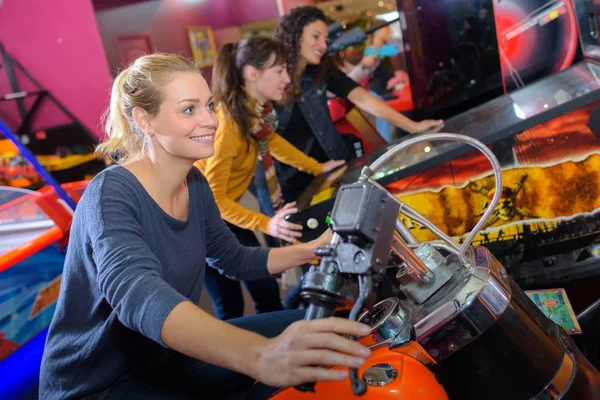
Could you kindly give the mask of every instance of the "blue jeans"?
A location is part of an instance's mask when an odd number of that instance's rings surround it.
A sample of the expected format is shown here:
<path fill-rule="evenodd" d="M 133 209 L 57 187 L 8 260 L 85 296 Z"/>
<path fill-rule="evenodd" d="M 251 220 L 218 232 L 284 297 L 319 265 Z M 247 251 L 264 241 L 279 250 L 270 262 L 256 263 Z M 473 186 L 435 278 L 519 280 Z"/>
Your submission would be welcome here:
<path fill-rule="evenodd" d="M 249 399 L 246 394 L 252 386 L 252 398 L 265 398 L 277 389 L 262 385 L 257 385 L 253 388 L 254 379 L 233 371 L 215 366 L 179 353 L 175 354 L 159 365 L 138 375 L 117 382 L 110 387 L 102 391 L 85 398 L 85 400 L 105 400 L 144 399 L 153 400 L 164 399 L 168 400 L 199 399 Z M 292 323 L 304 319 L 304 310 L 291 310 L 240 318 L 228 321 L 232 325 L 270 338 L 278 336 L 282 332 Z"/>
<path fill-rule="evenodd" d="M 249 189 L 254 193 L 258 201 L 260 208 L 261 212 L 265 214 L 270 217 L 274 217 L 275 212 L 267 185 L 264 169 L 263 163 L 259 160 L 256 167 L 254 175 L 253 180 Z"/>
<path fill-rule="evenodd" d="M 219 273 L 220 272 L 208 266 L 206 267 L 204 287 L 211 299 L 214 311 L 214 316 L 219 319 L 226 320 L 243 317 L 244 309 L 244 301 L 242 291 L 240 285 L 240 281 L 233 280 Z M 257 314 L 282 310 L 279 287 L 277 281 L 273 278 L 267 278 L 241 282 L 247 289 L 251 295 L 254 302 L 254 307 Z"/>
<path fill-rule="evenodd" d="M 376 129 L 381 136 L 389 143 L 393 140 L 394 126 L 388 122 L 381 118 L 376 118 Z M 383 97 L 372 91 L 369 93 L 381 99 Z"/>
<path fill-rule="evenodd" d="M 239 281 L 233 280 L 221 274 L 215 269 L 207 265 L 206 269 L 204 286 L 213 304 L 214 312 L 215 317 L 224 320 L 243 317 L 244 309 L 244 301 Z M 254 307 L 257 314 L 283 310 L 280 298 L 280 293 L 277 281 L 271 277 L 261 279 L 242 282 L 251 295 L 254 302 Z M 256 247 L 260 245 L 252 232 L 227 223 L 229 227 L 243 246 Z"/>

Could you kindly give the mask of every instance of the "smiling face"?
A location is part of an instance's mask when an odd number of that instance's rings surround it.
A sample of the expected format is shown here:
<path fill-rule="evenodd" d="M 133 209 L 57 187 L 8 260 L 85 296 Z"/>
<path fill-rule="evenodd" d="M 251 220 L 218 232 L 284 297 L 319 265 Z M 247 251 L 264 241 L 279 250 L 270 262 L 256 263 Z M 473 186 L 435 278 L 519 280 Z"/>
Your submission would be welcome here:
<path fill-rule="evenodd" d="M 306 25 L 300 38 L 300 54 L 307 64 L 316 65 L 320 63 L 327 50 L 328 30 L 327 24 L 321 20 L 316 20 Z"/>
<path fill-rule="evenodd" d="M 174 72 L 170 78 L 169 82 L 162 87 L 164 98 L 157 115 L 148 117 L 149 127 L 153 146 L 159 145 L 164 151 L 172 156 L 192 161 L 207 158 L 214 154 L 214 135 L 219 123 L 218 119 L 214 112 L 214 106 L 210 90 L 204 78 L 197 72 Z"/>
<path fill-rule="evenodd" d="M 269 67 L 262 70 L 256 70 L 255 76 L 249 77 L 256 88 L 256 93 L 259 101 L 263 103 L 268 100 L 275 101 L 279 101 L 283 99 L 286 87 L 290 82 L 290 78 L 287 71 L 287 67 L 285 63 L 275 64 L 276 56 L 273 54 L 267 64 Z"/>

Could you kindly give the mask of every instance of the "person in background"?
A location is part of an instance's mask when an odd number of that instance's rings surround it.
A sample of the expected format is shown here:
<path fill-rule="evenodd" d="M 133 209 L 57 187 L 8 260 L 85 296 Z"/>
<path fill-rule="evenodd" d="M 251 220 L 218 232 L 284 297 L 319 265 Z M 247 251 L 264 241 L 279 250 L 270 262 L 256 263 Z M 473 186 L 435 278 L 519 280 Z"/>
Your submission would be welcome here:
<path fill-rule="evenodd" d="M 372 95 L 338 69 L 335 59 L 327 54 L 328 24 L 331 22 L 319 8 L 310 6 L 294 8 L 290 13 L 282 17 L 276 29 L 275 37 L 286 45 L 289 52 L 287 69 L 291 80 L 286 96 L 286 102 L 275 107 L 279 124 L 277 133 L 303 152 L 321 162 L 343 159 L 349 160 L 354 156 L 342 136 L 336 129 L 329 113 L 326 92 L 330 91 L 338 96 L 350 101 L 360 108 L 410 133 L 440 130 L 444 121 L 436 120 L 414 121 L 395 111 L 382 100 Z M 312 180 L 312 176 L 301 171 L 294 167 L 276 163 L 284 199 L 287 203 L 296 200 Z"/>
<path fill-rule="evenodd" d="M 396 87 L 403 87 L 409 84 L 409 79 L 408 74 L 404 71 L 395 71 L 393 66 L 389 57 L 382 58 L 378 55 L 364 55 L 359 63 L 348 72 L 348 76 L 368 89 L 371 94 L 382 99 L 385 99 L 392 95 Z M 376 129 L 387 142 L 393 141 L 396 137 L 396 130 L 394 126 L 383 118 L 376 117 Z M 388 27 L 383 27 L 373 33 L 371 47 L 372 49 L 377 50 L 386 45 L 392 30 Z"/>
<path fill-rule="evenodd" d="M 331 242 L 330 230 L 313 242 L 273 249 L 242 246 L 223 222 L 207 181 L 193 164 L 196 160 L 212 157 L 214 150 L 214 139 L 219 123 L 209 87 L 194 62 L 176 55 L 153 54 L 141 57 L 119 74 L 113 85 L 106 127 L 108 138 L 97 150 L 120 158 L 120 164 L 105 169 L 90 182 L 75 211 L 57 305 L 48 333 L 41 366 L 39 397 L 45 400 L 76 398 L 112 400 L 117 399 L 182 399 L 213 398 L 246 391 L 257 380 L 272 386 L 281 387 L 313 381 L 343 380 L 349 371 L 321 368 L 332 365 L 360 367 L 370 352 L 367 348 L 341 335 L 366 336 L 370 331 L 369 326 L 337 318 L 303 321 L 303 311 L 286 311 L 243 318 L 226 323 L 215 318 L 198 307 L 207 261 L 209 265 L 236 279 L 260 279 L 313 260 L 315 249 Z"/>
<path fill-rule="evenodd" d="M 272 39 L 261 37 L 253 37 L 236 44 L 227 44 L 220 50 L 213 71 L 213 90 L 218 118 L 221 122 L 215 134 L 215 154 L 196 163 L 209 182 L 222 217 L 241 243 L 247 246 L 261 246 L 252 231 L 257 231 L 291 243 L 301 236 L 302 226 L 285 221 L 285 216 L 296 212 L 295 203 L 284 204 L 273 161 L 275 159 L 314 176 L 332 170 L 345 161 L 329 161 L 321 163 L 303 153 L 276 134 L 277 120 L 271 102 L 282 100 L 285 89 L 290 81 L 286 68 L 286 51 L 282 44 Z M 213 302 L 216 317 L 223 319 L 242 317 L 244 304 L 239 282 L 232 280 L 212 269 L 207 269 L 205 287 Z M 261 280 L 242 281 L 252 296 L 257 313 L 282 310 L 278 285 L 274 278 L 269 277 Z M 246 208 L 238 202 L 248 188 L 255 173 L 263 177 L 269 192 L 268 200 L 274 213 L 272 217 Z"/>

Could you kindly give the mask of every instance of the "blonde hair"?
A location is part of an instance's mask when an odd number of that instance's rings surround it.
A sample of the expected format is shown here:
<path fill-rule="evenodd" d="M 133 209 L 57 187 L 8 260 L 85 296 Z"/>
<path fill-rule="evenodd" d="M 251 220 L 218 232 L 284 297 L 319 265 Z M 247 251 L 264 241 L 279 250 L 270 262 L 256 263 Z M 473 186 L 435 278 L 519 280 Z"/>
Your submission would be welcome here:
<path fill-rule="evenodd" d="M 157 115 L 165 96 L 162 89 L 170 80 L 170 74 L 176 72 L 195 72 L 200 73 L 198 66 L 192 61 L 182 56 L 160 53 L 143 56 L 137 59 L 119 74 L 113 83 L 110 104 L 104 115 L 106 140 L 97 147 L 96 151 L 107 156 L 115 161 L 122 164 L 139 159 L 146 153 L 146 135 L 137 127 L 132 115 L 134 108 L 139 107 L 151 115 Z"/>

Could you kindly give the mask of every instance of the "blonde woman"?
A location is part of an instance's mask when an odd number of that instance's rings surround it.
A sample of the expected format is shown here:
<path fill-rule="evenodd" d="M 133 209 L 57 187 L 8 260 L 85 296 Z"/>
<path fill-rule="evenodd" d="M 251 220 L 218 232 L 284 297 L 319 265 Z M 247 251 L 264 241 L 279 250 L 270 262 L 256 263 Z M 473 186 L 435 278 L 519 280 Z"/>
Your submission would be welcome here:
<path fill-rule="evenodd" d="M 196 160 L 210 157 L 214 151 L 214 137 L 218 125 L 209 88 L 194 63 L 180 56 L 155 54 L 141 57 L 119 74 L 113 86 L 107 125 L 108 139 L 99 150 L 120 157 L 120 164 L 106 169 L 91 181 L 78 205 L 73 220 L 59 298 L 49 330 L 41 368 L 40 399 L 88 398 L 93 399 L 189 399 L 239 391 L 250 386 L 255 379 L 272 386 L 286 386 L 314 380 L 342 380 L 347 372 L 317 367 L 327 365 L 360 366 L 369 353 L 368 349 L 340 335 L 362 336 L 368 332 L 368 326 L 336 318 L 306 322 L 299 311 L 287 311 L 223 322 L 202 311 L 197 305 L 202 287 L 206 262 L 236 279 L 257 279 L 278 273 L 311 260 L 315 249 L 330 241 L 330 232 L 314 242 L 276 249 L 242 247 L 222 220 L 207 181 L 193 165 Z"/>

